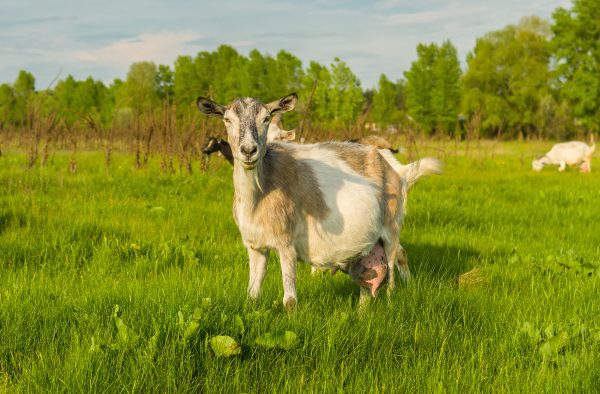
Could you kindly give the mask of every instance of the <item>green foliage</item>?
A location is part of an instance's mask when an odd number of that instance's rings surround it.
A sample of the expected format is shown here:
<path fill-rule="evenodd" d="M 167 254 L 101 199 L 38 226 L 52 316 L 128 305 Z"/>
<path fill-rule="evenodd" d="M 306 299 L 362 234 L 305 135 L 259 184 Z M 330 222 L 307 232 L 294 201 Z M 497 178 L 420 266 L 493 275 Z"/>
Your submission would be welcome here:
<path fill-rule="evenodd" d="M 158 65 L 158 71 L 156 75 L 158 88 L 158 95 L 160 99 L 165 101 L 171 103 L 173 99 L 174 89 L 174 73 L 169 66 L 165 65 Z"/>
<path fill-rule="evenodd" d="M 273 333 L 268 332 L 263 335 L 256 338 L 255 343 L 260 346 L 269 349 L 279 349 L 288 350 L 292 348 L 296 345 L 297 341 L 297 335 L 291 331 L 284 330 Z"/>
<path fill-rule="evenodd" d="M 600 128 L 600 42 L 598 38 L 600 33 L 600 3 L 596 0 L 574 0 L 572 9 L 558 8 L 553 15 L 554 22 L 552 26 L 553 37 L 551 43 L 556 59 L 556 70 L 561 96 L 570 103 L 577 121 L 588 130 L 597 132 Z"/>
<path fill-rule="evenodd" d="M 102 82 L 94 80 L 90 77 L 83 81 L 78 81 L 70 75 L 66 78 L 59 81 L 53 91 L 48 92 L 52 97 L 50 105 L 53 111 L 56 111 L 59 117 L 67 128 L 73 127 L 76 123 L 85 121 L 89 117 L 108 123 L 106 106 L 110 106 L 110 95 L 109 91 Z"/>
<path fill-rule="evenodd" d="M 546 22 L 536 17 L 522 19 L 518 25 L 510 25 L 501 30 L 489 33 L 478 39 L 474 51 L 467 56 L 468 69 L 462 77 L 463 97 L 463 109 L 470 118 L 477 114 L 481 116 L 483 133 L 489 136 L 506 134 L 513 138 L 520 133 L 524 135 L 531 134 L 545 124 L 553 123 L 555 119 L 540 118 L 540 102 L 550 94 L 550 74 L 549 65 L 550 53 L 548 40 L 549 36 L 549 28 Z M 550 109 L 555 105 L 551 101 Z M 536 124 L 536 115 L 538 120 L 540 124 Z"/>
<path fill-rule="evenodd" d="M 430 134 L 436 131 L 453 132 L 458 114 L 458 108 L 460 101 L 459 87 L 458 83 L 461 72 L 456 50 L 450 41 L 446 41 L 440 46 L 433 43 L 429 45 L 419 44 L 417 48 L 417 60 L 413 62 L 409 71 L 405 72 L 406 84 L 406 104 L 408 113 Z"/>
<path fill-rule="evenodd" d="M 135 116 L 151 113 L 158 108 L 159 98 L 159 74 L 156 65 L 152 62 L 139 62 L 131 65 L 126 81 L 122 84 L 117 92 L 116 101 L 116 107 L 120 109 L 128 108 L 132 110 Z"/>
<path fill-rule="evenodd" d="M 231 213 L 233 191 L 231 166 L 214 161 L 209 172 L 162 174 L 158 158 L 151 158 L 145 170 L 133 170 L 134 157 L 114 153 L 114 172 L 104 173 L 102 152 L 81 152 L 77 174 L 68 173 L 69 154 L 57 152 L 45 167 L 27 171 L 21 153 L 4 149 L 0 162 L 0 388 L 12 392 L 209 392 L 221 389 L 234 392 L 322 392 L 407 391 L 487 392 L 492 391 L 583 392 L 597 386 L 600 368 L 598 270 L 586 274 L 587 265 L 598 263 L 600 205 L 596 204 L 600 177 L 575 171 L 532 173 L 528 159 L 548 150 L 552 143 L 541 142 L 515 143 L 481 141 L 482 153 L 464 157 L 465 143 L 457 142 L 457 157 L 446 146 L 445 175 L 423 179 L 410 192 L 401 241 L 407 251 L 414 280 L 409 286 L 399 285 L 391 297 L 379 296 L 362 314 L 357 311 L 359 289 L 346 274 L 312 276 L 305 263 L 298 266 L 298 307 L 291 315 L 282 308 L 282 286 L 278 258 L 272 253 L 259 302 L 247 302 L 248 258 Z M 240 355 L 216 358 L 209 341 L 216 336 L 230 336 L 241 346 Z M 255 341 L 267 333 L 277 337 L 288 330 L 298 337 L 290 350 L 264 348 Z M 456 276 L 478 267 L 486 281 L 466 292 L 456 285 Z M 442 145 L 419 146 L 422 156 L 434 155 Z M 519 331 L 529 321 L 531 331 L 534 340 Z M 111 317 L 114 305 L 120 305 L 116 318 Z M 562 331 L 570 337 L 562 346 Z"/>
<path fill-rule="evenodd" d="M 26 127 L 30 110 L 29 103 L 30 98 L 33 97 L 35 90 L 35 79 L 33 75 L 25 70 L 21 70 L 19 73 L 17 78 L 13 85 L 14 103 L 13 112 L 14 110 L 14 118 L 17 125 Z"/>
<path fill-rule="evenodd" d="M 16 101 L 13 88 L 8 84 L 4 84 L 0 85 L 0 129 L 3 129 L 15 124 L 16 122 L 15 114 L 14 110 L 16 103 Z"/>
<path fill-rule="evenodd" d="M 600 6 L 596 0 L 574 0 L 572 9 L 559 8 L 553 13 L 553 25 L 535 16 L 523 18 L 517 25 L 511 25 L 478 38 L 475 47 L 467 57 L 467 67 L 462 77 L 456 49 L 450 41 L 417 45 L 417 58 L 404 74 L 406 80 L 391 82 L 385 75 L 381 76 L 376 90 L 363 91 L 358 78 L 343 60 L 335 58 L 329 66 L 312 61 L 304 68 L 300 59 L 283 49 L 274 56 L 254 49 L 246 57 L 229 45 L 222 45 L 213 51 L 203 51 L 194 56 L 179 56 L 172 65 L 159 65 L 146 61 L 132 64 L 124 81 L 116 79 L 109 87 L 91 77 L 79 81 L 70 76 L 58 82 L 55 87 L 36 92 L 34 75 L 22 69 L 14 83 L 0 85 L 0 129 L 23 130 L 29 125 L 40 132 L 56 113 L 60 127 L 81 132 L 93 125 L 94 131 L 127 130 L 136 138 L 138 148 L 143 134 L 149 148 L 153 134 L 142 129 L 150 123 L 150 118 L 174 116 L 176 121 L 203 128 L 202 134 L 222 131 L 215 119 L 199 119 L 195 103 L 200 94 L 225 104 L 238 97 L 258 97 L 266 102 L 296 91 L 301 95 L 297 110 L 285 115 L 285 128 L 290 129 L 301 124 L 306 130 L 327 131 L 318 137 L 341 138 L 354 137 L 357 127 L 367 120 L 378 124 L 380 129 L 392 124 L 411 129 L 415 127 L 429 134 L 455 132 L 460 118 L 460 131 L 469 130 L 487 137 L 547 137 L 565 139 L 600 130 L 600 44 L 597 38 L 600 30 Z"/>
<path fill-rule="evenodd" d="M 212 337 L 209 341 L 211 348 L 217 357 L 226 357 L 235 355 L 239 355 L 241 352 L 241 347 L 232 337 L 220 335 L 222 336 L 218 336 Z"/>
<path fill-rule="evenodd" d="M 358 78 L 353 73 L 346 63 L 335 57 L 334 62 L 330 67 L 331 80 L 328 92 L 328 97 L 329 112 L 333 117 L 334 122 L 347 129 L 355 122 L 363 107 L 364 99 Z"/>
<path fill-rule="evenodd" d="M 116 335 L 115 342 L 109 345 L 110 349 L 114 350 L 123 349 L 129 347 L 135 346 L 138 341 L 139 337 L 133 330 L 126 325 L 121 317 L 122 312 L 119 305 L 115 305 L 111 316 L 116 330 Z"/>
<path fill-rule="evenodd" d="M 372 101 L 371 117 L 379 126 L 381 128 L 400 121 L 401 113 L 398 101 L 399 91 L 402 87 L 401 83 L 396 84 L 392 82 L 383 74 L 380 77 L 377 91 L 374 93 Z"/>
<path fill-rule="evenodd" d="M 522 347 L 533 347 L 544 362 L 553 364 L 559 366 L 568 366 L 573 367 L 581 363 L 579 358 L 574 350 L 578 347 L 581 347 L 581 342 L 585 341 L 589 343 L 600 342 L 600 329 L 595 327 L 589 328 L 584 324 L 576 321 L 573 321 L 568 324 L 562 324 L 558 325 L 550 324 L 546 325 L 543 329 L 535 327 L 533 323 L 529 322 L 524 322 L 518 330 L 517 335 L 518 339 L 523 343 Z"/>

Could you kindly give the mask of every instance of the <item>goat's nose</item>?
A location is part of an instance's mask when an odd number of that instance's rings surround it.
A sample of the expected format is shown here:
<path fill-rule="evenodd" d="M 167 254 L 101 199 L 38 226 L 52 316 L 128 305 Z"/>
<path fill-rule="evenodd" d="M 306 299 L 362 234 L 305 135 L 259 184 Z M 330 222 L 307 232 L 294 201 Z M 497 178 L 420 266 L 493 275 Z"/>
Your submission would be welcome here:
<path fill-rule="evenodd" d="M 252 145 L 242 145 L 240 148 L 241 152 L 246 156 L 249 158 L 256 154 L 258 147 L 258 146 L 254 144 Z"/>

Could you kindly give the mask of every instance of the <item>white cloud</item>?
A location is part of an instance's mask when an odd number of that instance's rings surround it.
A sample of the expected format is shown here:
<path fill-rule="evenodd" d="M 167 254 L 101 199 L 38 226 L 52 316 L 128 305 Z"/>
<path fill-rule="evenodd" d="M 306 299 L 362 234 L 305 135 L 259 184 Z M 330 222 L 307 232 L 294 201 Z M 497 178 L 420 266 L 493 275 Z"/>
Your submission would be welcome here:
<path fill-rule="evenodd" d="M 158 33 L 143 33 L 133 38 L 121 39 L 113 43 L 95 50 L 76 51 L 72 55 L 74 59 L 78 61 L 98 63 L 114 65 L 129 65 L 134 62 L 143 61 L 153 61 L 157 63 L 163 63 L 170 64 L 180 55 L 192 54 L 198 51 L 199 45 L 191 42 L 197 42 L 202 37 L 198 34 L 189 32 L 162 32 Z"/>
<path fill-rule="evenodd" d="M 194 55 L 199 51 L 212 51 L 222 44 L 229 44 L 245 55 L 253 48 L 272 55 L 283 49 L 300 58 L 306 67 L 311 59 L 328 65 L 336 55 L 348 63 L 366 88 L 375 85 L 380 74 L 385 73 L 391 79 L 401 78 L 416 56 L 417 43 L 441 42 L 449 38 L 457 48 L 462 61 L 475 44 L 475 40 L 488 32 L 518 22 L 520 17 L 533 14 L 548 18 L 557 6 L 572 7 L 571 0 L 454 0 L 450 2 L 435 0 L 378 0 L 374 1 L 312 0 L 295 2 L 270 0 L 260 6 L 239 0 L 223 2 L 191 2 L 175 7 L 168 1 L 87 2 L 78 0 L 30 1 L 3 0 L 0 23 L 0 82 L 13 81 L 21 68 L 33 72 L 40 87 L 46 86 L 62 69 L 61 77 L 70 74 L 77 78 L 92 77 L 106 81 L 124 77 L 132 62 L 151 61 L 162 64 L 172 64 L 179 55 Z"/>
<path fill-rule="evenodd" d="M 445 20 L 452 19 L 459 15 L 464 15 L 464 10 L 460 10 L 456 8 L 444 8 L 428 11 L 404 13 L 397 13 L 384 16 L 383 19 L 384 23 L 388 25 L 405 25 L 428 24 L 435 23 L 441 20 Z"/>

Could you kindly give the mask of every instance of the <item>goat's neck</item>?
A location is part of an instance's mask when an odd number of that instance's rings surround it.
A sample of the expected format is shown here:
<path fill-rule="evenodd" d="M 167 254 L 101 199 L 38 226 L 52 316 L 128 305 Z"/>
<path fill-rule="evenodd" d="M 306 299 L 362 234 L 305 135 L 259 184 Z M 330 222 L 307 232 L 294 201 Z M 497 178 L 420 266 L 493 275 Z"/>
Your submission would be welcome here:
<path fill-rule="evenodd" d="M 550 157 L 544 156 L 538 160 L 538 161 L 544 165 L 550 164 L 554 164 L 552 159 L 551 161 Z"/>
<path fill-rule="evenodd" d="M 244 169 L 240 162 L 235 159 L 234 164 L 233 179 L 234 177 L 234 187 L 237 203 L 249 208 L 253 211 L 254 206 L 258 201 L 263 193 L 262 188 L 260 183 L 262 178 L 262 160 L 259 160 L 256 167 L 251 170 Z"/>

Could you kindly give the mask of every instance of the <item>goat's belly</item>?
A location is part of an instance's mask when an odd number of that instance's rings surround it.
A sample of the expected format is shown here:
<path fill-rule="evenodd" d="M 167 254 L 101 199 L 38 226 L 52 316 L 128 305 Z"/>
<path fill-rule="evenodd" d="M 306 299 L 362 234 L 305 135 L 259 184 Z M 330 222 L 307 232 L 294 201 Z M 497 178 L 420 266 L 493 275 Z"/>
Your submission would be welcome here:
<path fill-rule="evenodd" d="M 323 267 L 344 267 L 351 261 L 369 252 L 373 246 L 382 236 L 383 226 L 381 202 L 373 185 L 367 183 L 343 182 L 338 187 L 337 193 L 329 193 L 327 200 L 329 211 L 327 216 L 320 220 L 313 218 L 306 218 L 306 231 L 302 241 L 298 242 L 296 247 L 298 255 L 302 260 L 312 265 Z"/>

